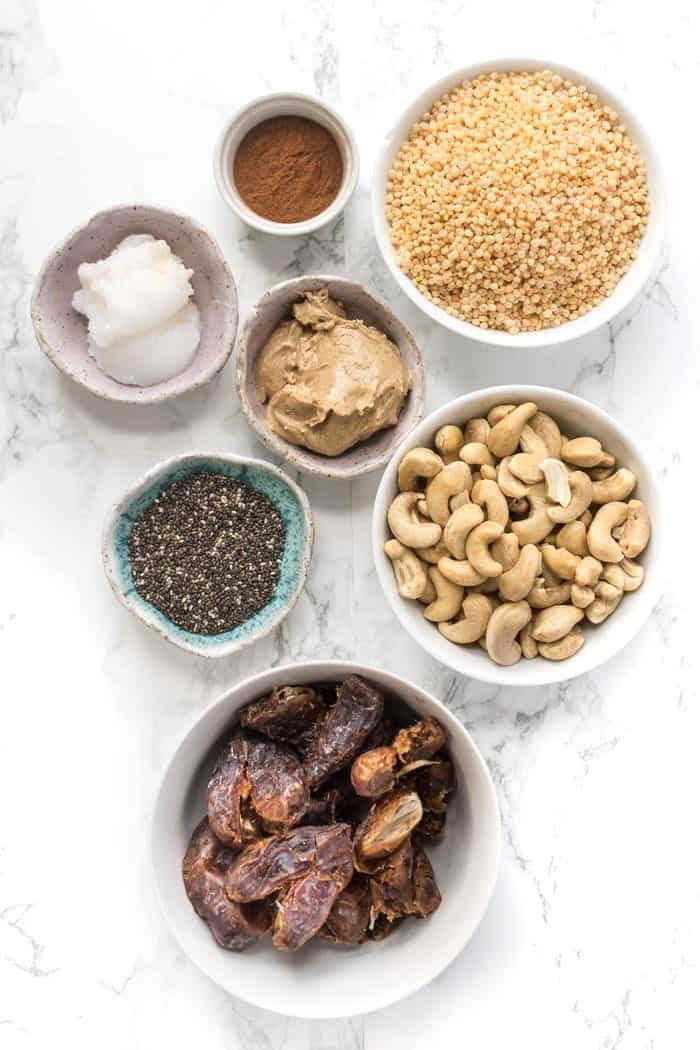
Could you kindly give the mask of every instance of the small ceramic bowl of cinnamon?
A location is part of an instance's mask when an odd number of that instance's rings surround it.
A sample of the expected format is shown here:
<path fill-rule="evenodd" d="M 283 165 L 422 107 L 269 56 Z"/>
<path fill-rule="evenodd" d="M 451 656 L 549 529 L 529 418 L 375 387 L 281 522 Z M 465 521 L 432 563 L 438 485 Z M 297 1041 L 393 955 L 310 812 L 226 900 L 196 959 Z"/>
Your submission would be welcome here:
<path fill-rule="evenodd" d="M 214 155 L 214 175 L 220 194 L 228 206 L 248 225 L 262 232 L 285 236 L 308 234 L 333 222 L 343 210 L 355 189 L 359 174 L 359 152 L 352 130 L 333 108 L 311 96 L 292 93 L 275 93 L 256 98 L 240 109 L 222 130 Z"/>

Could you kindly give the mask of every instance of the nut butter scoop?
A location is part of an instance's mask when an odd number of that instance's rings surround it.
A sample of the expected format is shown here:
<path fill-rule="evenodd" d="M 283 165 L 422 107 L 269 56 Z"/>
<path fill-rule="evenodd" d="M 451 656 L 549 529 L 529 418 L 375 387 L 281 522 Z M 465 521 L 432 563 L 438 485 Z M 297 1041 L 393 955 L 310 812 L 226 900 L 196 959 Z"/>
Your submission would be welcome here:
<path fill-rule="evenodd" d="M 307 292 L 303 301 L 293 306 L 293 319 L 278 326 L 262 350 L 256 367 L 256 388 L 260 401 L 267 402 L 266 421 L 272 432 L 293 444 L 327 456 L 337 456 L 380 430 L 396 424 L 411 385 L 411 377 L 396 346 L 383 333 L 359 320 L 349 320 L 341 303 L 331 300 L 327 288 L 316 292 Z"/>

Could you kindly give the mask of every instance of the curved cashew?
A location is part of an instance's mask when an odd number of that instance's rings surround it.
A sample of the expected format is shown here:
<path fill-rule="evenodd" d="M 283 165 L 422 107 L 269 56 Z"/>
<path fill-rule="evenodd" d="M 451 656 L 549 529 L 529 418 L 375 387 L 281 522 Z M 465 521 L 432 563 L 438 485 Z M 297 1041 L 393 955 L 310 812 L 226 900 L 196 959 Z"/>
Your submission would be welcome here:
<path fill-rule="evenodd" d="M 519 557 L 520 549 L 519 543 L 516 536 L 512 533 L 505 533 L 491 545 L 491 553 L 494 559 L 500 563 L 504 572 L 510 570 L 517 562 Z"/>
<path fill-rule="evenodd" d="M 466 423 L 464 431 L 464 443 L 476 442 L 484 444 L 487 444 L 488 436 L 490 430 L 490 426 L 487 420 L 483 418 L 473 418 Z"/>
<path fill-rule="evenodd" d="M 581 520 L 576 520 L 570 522 L 562 527 L 557 534 L 555 542 L 557 547 L 566 549 L 571 553 L 582 558 L 588 554 L 587 539 L 586 541 L 587 531 L 586 527 Z"/>
<path fill-rule="evenodd" d="M 637 481 L 636 475 L 629 469 L 622 467 L 603 480 L 593 482 L 593 492 L 592 501 L 597 504 L 603 504 L 614 501 L 625 501 L 635 488 Z"/>
<path fill-rule="evenodd" d="M 475 587 L 485 582 L 486 577 L 478 573 L 468 560 L 457 560 L 447 557 L 441 557 L 438 562 L 438 569 L 446 579 L 453 583 L 463 587 Z"/>
<path fill-rule="evenodd" d="M 492 604 L 488 597 L 478 594 L 469 594 L 462 604 L 464 618 L 452 624 L 446 623 L 439 623 L 438 628 L 441 634 L 450 640 L 459 644 L 468 644 L 478 641 L 486 631 L 489 620 L 492 614 Z"/>
<path fill-rule="evenodd" d="M 523 428 L 527 421 L 539 410 L 534 403 L 526 402 L 513 409 L 491 428 L 487 442 L 489 450 L 496 456 L 501 457 L 512 455 L 518 447 Z"/>
<path fill-rule="evenodd" d="M 595 589 L 596 598 L 600 598 L 609 603 L 615 602 L 622 596 L 622 588 L 618 588 L 608 581 L 602 580 L 597 585 Z"/>
<path fill-rule="evenodd" d="M 572 605 L 556 605 L 540 611 L 535 618 L 532 628 L 532 637 L 539 642 L 551 643 L 559 640 L 571 631 L 584 617 L 583 610 Z"/>
<path fill-rule="evenodd" d="M 469 486 L 460 493 L 450 498 L 449 503 L 450 511 L 453 512 L 465 505 L 471 503 L 470 491 L 471 483 L 471 477 Z"/>
<path fill-rule="evenodd" d="M 527 422 L 521 432 L 519 444 L 522 452 L 533 457 L 539 463 L 549 456 L 548 447 L 544 441 Z"/>
<path fill-rule="evenodd" d="M 635 558 L 645 549 L 649 541 L 651 528 L 649 516 L 646 507 L 640 500 L 633 499 L 628 502 L 628 513 L 619 543 L 619 547 L 626 558 Z"/>
<path fill-rule="evenodd" d="M 624 592 L 629 592 L 637 590 L 641 585 L 644 579 L 645 571 L 642 566 L 626 558 L 619 564 L 624 574 L 625 578 L 623 588 Z"/>
<path fill-rule="evenodd" d="M 434 445 L 445 464 L 453 463 L 458 457 L 459 451 L 463 444 L 463 437 L 461 429 L 455 425 L 448 424 L 441 427 L 436 433 L 434 437 Z"/>
<path fill-rule="evenodd" d="M 571 587 L 571 601 L 574 606 L 580 609 L 585 609 L 595 600 L 596 594 L 592 587 L 582 586 L 574 582 Z"/>
<path fill-rule="evenodd" d="M 569 473 L 563 462 L 559 459 L 547 458 L 541 462 L 541 467 L 545 480 L 547 495 L 550 500 L 560 505 L 560 508 L 568 509 L 572 499 L 569 481 Z M 567 520 L 573 520 L 573 516 Z"/>
<path fill-rule="evenodd" d="M 384 550 L 391 561 L 399 593 L 403 597 L 411 599 L 418 599 L 425 589 L 428 579 L 427 572 L 423 564 L 414 553 L 396 539 L 385 542 Z"/>
<path fill-rule="evenodd" d="M 479 475 L 481 480 L 486 480 L 497 481 L 497 471 L 495 467 L 488 464 L 484 464 L 479 469 Z"/>
<path fill-rule="evenodd" d="M 469 442 L 461 447 L 459 453 L 459 457 L 466 465 L 482 467 L 483 465 L 494 466 L 494 459 L 486 445 L 478 442 Z"/>
<path fill-rule="evenodd" d="M 450 516 L 450 510 L 449 501 L 451 497 L 460 493 L 465 490 L 471 477 L 469 469 L 461 461 L 455 461 L 442 469 L 428 484 L 426 491 L 426 499 L 429 515 L 432 521 L 444 526 Z"/>
<path fill-rule="evenodd" d="M 443 538 L 449 552 L 455 559 L 462 559 L 466 558 L 465 547 L 466 540 L 470 531 L 484 520 L 484 514 L 480 507 L 470 502 L 452 512 L 445 526 Z"/>
<path fill-rule="evenodd" d="M 547 509 L 544 482 L 530 487 L 527 498 L 530 505 L 530 512 L 527 518 L 513 522 L 511 527 L 522 547 L 528 543 L 538 543 L 545 539 L 551 531 L 552 523 L 547 513 Z"/>
<path fill-rule="evenodd" d="M 605 566 L 602 573 L 602 580 L 611 585 L 619 592 L 625 590 L 625 573 L 622 567 L 623 563 L 612 563 Z"/>
<path fill-rule="evenodd" d="M 567 524 L 576 520 L 589 506 L 592 500 L 593 488 L 593 483 L 588 475 L 583 471 L 574 471 L 568 477 L 568 486 L 570 490 L 570 501 L 567 505 L 548 507 L 549 519 L 558 524 Z"/>
<path fill-rule="evenodd" d="M 494 662 L 502 666 L 510 666 L 516 663 L 520 658 L 522 650 L 516 638 L 522 629 L 531 620 L 532 612 L 527 602 L 521 601 L 516 603 L 509 603 L 499 606 L 492 614 L 489 620 L 486 632 L 486 646 L 488 654 Z"/>
<path fill-rule="evenodd" d="M 437 593 L 433 584 L 429 577 L 427 577 L 427 581 L 424 590 L 418 598 L 421 603 L 428 605 L 435 601 L 437 597 Z"/>
<path fill-rule="evenodd" d="M 597 466 L 605 454 L 599 441 L 591 437 L 580 437 L 572 439 L 568 439 L 562 442 L 561 459 L 578 467 L 588 468 Z"/>
<path fill-rule="evenodd" d="M 499 579 L 499 594 L 505 601 L 516 602 L 525 598 L 533 587 L 536 578 L 539 574 L 541 565 L 541 555 L 536 546 L 529 544 L 523 547 L 517 562 L 513 567 L 503 573 Z"/>
<path fill-rule="evenodd" d="M 439 473 L 443 469 L 444 464 L 440 457 L 432 450 L 420 447 L 409 450 L 402 459 L 398 468 L 398 487 L 401 492 L 414 492 L 419 490 L 419 479 L 430 479 Z"/>
<path fill-rule="evenodd" d="M 536 456 L 529 453 L 519 452 L 509 458 L 510 471 L 515 477 L 528 485 L 535 484 L 543 480 L 543 472 L 540 465 L 540 461 Z"/>
<path fill-rule="evenodd" d="M 530 606 L 537 609 L 545 609 L 557 605 L 564 604 L 570 600 L 571 590 L 571 584 L 563 581 L 553 586 L 546 586 L 543 578 L 538 576 L 532 589 L 527 596 L 527 601 Z"/>
<path fill-rule="evenodd" d="M 441 535 L 440 540 L 435 544 L 429 548 L 417 549 L 416 552 L 419 558 L 423 561 L 436 566 L 440 558 L 448 555 L 448 550 Z"/>
<path fill-rule="evenodd" d="M 542 558 L 546 566 L 561 579 L 573 580 L 581 559 L 564 548 L 558 548 L 550 544 L 543 544 L 541 547 Z"/>
<path fill-rule="evenodd" d="M 557 661 L 570 658 L 576 654 L 584 644 L 584 635 L 578 627 L 556 642 L 538 644 L 538 653 L 545 659 Z"/>
<path fill-rule="evenodd" d="M 531 630 L 531 623 L 527 623 L 521 630 L 518 637 L 522 652 L 522 656 L 526 659 L 532 659 L 538 655 L 538 649 L 537 644 L 532 637 Z"/>
<path fill-rule="evenodd" d="M 560 458 L 562 439 L 561 432 L 558 425 L 554 419 L 545 413 L 538 411 L 530 420 L 529 425 L 534 432 L 543 442 L 546 447 L 548 456 L 554 458 Z"/>
<path fill-rule="evenodd" d="M 526 496 L 528 490 L 527 486 L 514 475 L 510 468 L 511 460 L 516 457 L 506 457 L 501 460 L 497 469 L 497 482 L 500 489 L 505 496 L 514 499 L 521 499 Z"/>
<path fill-rule="evenodd" d="M 416 506 L 419 514 L 425 519 L 429 520 L 429 515 L 427 502 L 424 496 L 421 494 L 421 498 L 417 501 Z"/>
<path fill-rule="evenodd" d="M 421 497 L 419 493 L 409 492 L 398 495 L 391 504 L 387 516 L 388 526 L 396 539 L 407 547 L 415 549 L 421 549 L 433 546 L 439 542 L 442 532 L 440 525 L 422 520 L 418 515 L 417 504 Z"/>
<path fill-rule="evenodd" d="M 486 418 L 489 426 L 491 428 L 498 424 L 503 419 L 517 407 L 514 405 L 504 404 L 495 406 L 489 411 Z"/>
<path fill-rule="evenodd" d="M 508 521 L 509 514 L 507 502 L 496 481 L 480 479 L 474 485 L 471 492 L 471 498 L 473 503 L 485 508 L 488 520 L 496 522 L 505 529 Z"/>
<path fill-rule="evenodd" d="M 463 588 L 446 579 L 437 568 L 433 567 L 428 569 L 429 577 L 436 591 L 437 596 L 435 600 L 425 608 L 423 616 L 427 619 L 434 622 L 440 622 L 453 619 L 459 611 L 463 598 Z"/>
<path fill-rule="evenodd" d="M 625 554 L 612 535 L 612 530 L 626 521 L 629 510 L 627 503 L 613 501 L 603 505 L 596 513 L 589 527 L 587 535 L 588 544 L 591 555 L 600 561 L 607 562 L 617 562 L 622 560 Z"/>
<path fill-rule="evenodd" d="M 613 601 L 606 601 L 604 598 L 598 597 L 586 608 L 585 613 L 586 618 L 593 624 L 600 624 L 610 616 L 615 610 L 622 599 L 622 594 Z"/>
<path fill-rule="evenodd" d="M 603 569 L 602 563 L 591 555 L 587 555 L 581 560 L 576 569 L 574 578 L 576 583 L 580 586 L 593 588 L 599 580 Z"/>
<path fill-rule="evenodd" d="M 489 551 L 489 545 L 503 535 L 503 526 L 495 521 L 486 521 L 476 526 L 469 534 L 466 541 L 466 554 L 469 561 L 478 574 L 488 578 L 500 576 L 503 570 L 501 564 L 492 557 Z"/>

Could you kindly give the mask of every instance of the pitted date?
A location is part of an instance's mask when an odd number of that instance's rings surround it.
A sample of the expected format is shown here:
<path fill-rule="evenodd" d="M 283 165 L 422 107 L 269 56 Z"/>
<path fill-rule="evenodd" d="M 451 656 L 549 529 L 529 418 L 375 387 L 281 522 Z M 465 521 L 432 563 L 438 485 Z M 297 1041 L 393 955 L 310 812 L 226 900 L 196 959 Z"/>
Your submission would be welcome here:
<path fill-rule="evenodd" d="M 324 719 L 317 723 L 305 753 L 305 767 L 311 788 L 317 788 L 333 774 L 349 764 L 363 746 L 368 736 L 378 724 L 383 712 L 383 698 L 375 688 L 358 676 L 352 675 L 342 682 L 338 690 L 336 703 L 331 707 Z"/>
<path fill-rule="evenodd" d="M 362 797 L 373 798 L 379 797 L 389 791 L 394 787 L 396 779 L 397 756 L 393 748 L 389 746 L 381 746 L 362 753 L 353 762 L 351 776 L 352 784 L 357 794 Z"/>
<path fill-rule="evenodd" d="M 438 722 L 432 718 L 428 718 L 400 730 L 394 739 L 393 746 L 400 762 L 405 765 L 418 761 L 432 758 L 445 744 L 445 734 Z"/>
<path fill-rule="evenodd" d="M 223 844 L 239 848 L 256 838 L 260 832 L 260 823 L 250 801 L 250 783 L 247 770 L 248 756 L 248 737 L 238 730 L 220 754 L 207 790 L 207 808 L 209 820 L 212 829 Z"/>
<path fill-rule="evenodd" d="M 270 695 L 253 702 L 245 707 L 241 714 L 241 726 L 255 730 L 276 741 L 294 742 L 310 727 L 326 714 L 326 706 L 319 692 L 314 688 L 303 686 L 287 686 L 274 689 Z"/>
<path fill-rule="evenodd" d="M 254 738 L 249 742 L 247 770 L 250 787 L 251 804 L 267 832 L 275 832 L 287 830 L 300 822 L 306 812 L 309 802 L 309 787 L 302 765 L 297 755 L 291 747 L 263 738 Z"/>
<path fill-rule="evenodd" d="M 422 818 L 423 811 L 421 802 L 417 792 L 400 788 L 373 804 L 366 818 L 356 831 L 354 842 L 354 861 L 357 870 L 372 873 L 381 861 L 395 851 L 411 834 Z"/>

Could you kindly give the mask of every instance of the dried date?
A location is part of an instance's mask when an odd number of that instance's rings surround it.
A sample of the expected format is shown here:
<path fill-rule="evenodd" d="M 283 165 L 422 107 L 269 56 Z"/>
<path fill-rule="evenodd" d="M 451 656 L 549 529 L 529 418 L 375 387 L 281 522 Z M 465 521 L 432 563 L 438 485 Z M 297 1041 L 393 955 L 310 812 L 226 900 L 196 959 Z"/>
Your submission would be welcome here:
<path fill-rule="evenodd" d="M 383 746 L 361 753 L 353 762 L 351 773 L 352 784 L 357 794 L 362 797 L 376 798 L 388 792 L 394 787 L 396 779 L 395 773 L 397 764 L 397 757 L 393 748 L 389 746 Z"/>
<path fill-rule="evenodd" d="M 414 852 L 413 879 L 413 899 L 410 913 L 420 918 L 426 918 L 438 908 L 441 902 L 441 895 L 438 889 L 431 863 L 423 849 L 417 847 Z"/>
<path fill-rule="evenodd" d="M 247 770 L 248 752 L 248 738 L 240 731 L 235 733 L 220 755 L 207 788 L 207 808 L 210 825 L 220 841 L 226 845 L 240 848 L 246 843 L 255 839 L 260 831 L 260 824 L 250 802 L 250 783 Z"/>
<path fill-rule="evenodd" d="M 445 734 L 438 722 L 432 718 L 428 718 L 400 730 L 394 739 L 393 746 L 400 762 L 405 765 L 418 761 L 432 758 L 445 744 Z"/>
<path fill-rule="evenodd" d="M 336 703 L 331 707 L 324 719 L 316 724 L 305 753 L 305 767 L 311 788 L 316 788 L 326 781 L 331 775 L 350 763 L 363 746 L 368 736 L 378 724 L 383 712 L 383 698 L 375 688 L 358 676 L 351 675 L 341 683 L 338 690 Z"/>
<path fill-rule="evenodd" d="M 340 944 L 359 944 L 366 936 L 370 922 L 370 891 L 368 877 L 356 873 L 346 888 L 338 896 L 320 933 L 322 938 Z"/>
<path fill-rule="evenodd" d="M 248 746 L 247 772 L 250 785 L 251 802 L 266 831 L 271 832 L 285 831 L 300 822 L 309 804 L 309 789 L 305 773 L 297 755 L 291 747 L 262 738 L 252 738 Z"/>
<path fill-rule="evenodd" d="M 293 742 L 326 713 L 326 706 L 319 692 L 314 688 L 303 686 L 286 686 L 272 690 L 271 694 L 247 705 L 241 713 L 241 723 L 243 727 L 255 730 L 275 741 Z"/>
<path fill-rule="evenodd" d="M 373 804 L 368 815 L 356 831 L 354 842 L 354 859 L 357 870 L 370 873 L 377 869 L 378 863 L 395 851 L 410 835 L 422 818 L 423 810 L 419 795 L 414 791 L 400 788 Z"/>
<path fill-rule="evenodd" d="M 406 839 L 402 845 L 390 855 L 370 878 L 371 909 L 370 923 L 373 927 L 380 914 L 391 922 L 410 913 L 413 900 L 413 883 L 414 851 L 410 839 Z"/>

